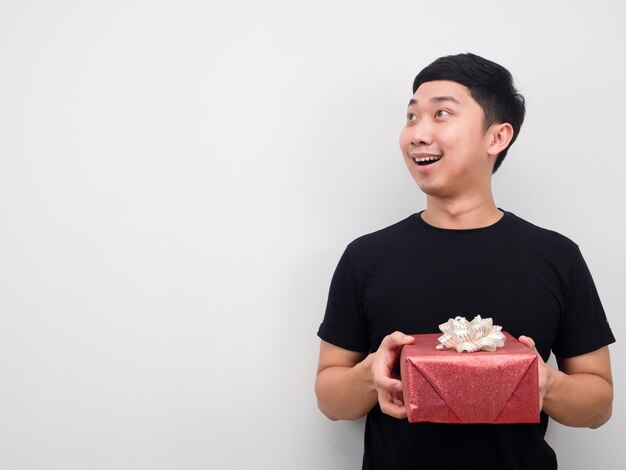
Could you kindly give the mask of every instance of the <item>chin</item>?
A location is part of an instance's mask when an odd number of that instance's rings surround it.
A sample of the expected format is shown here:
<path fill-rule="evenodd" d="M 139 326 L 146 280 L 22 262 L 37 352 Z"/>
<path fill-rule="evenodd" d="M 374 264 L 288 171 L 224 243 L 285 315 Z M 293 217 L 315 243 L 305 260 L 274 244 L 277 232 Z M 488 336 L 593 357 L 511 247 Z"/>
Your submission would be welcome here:
<path fill-rule="evenodd" d="M 420 181 L 416 178 L 414 178 L 415 181 L 420 190 L 425 194 L 431 196 L 438 196 L 441 192 L 441 188 L 434 184 L 422 181 Z"/>
<path fill-rule="evenodd" d="M 421 191 L 427 196 L 438 198 L 446 198 L 450 196 L 449 191 L 446 191 L 444 187 L 426 184 L 421 184 L 423 185 L 418 185 Z"/>

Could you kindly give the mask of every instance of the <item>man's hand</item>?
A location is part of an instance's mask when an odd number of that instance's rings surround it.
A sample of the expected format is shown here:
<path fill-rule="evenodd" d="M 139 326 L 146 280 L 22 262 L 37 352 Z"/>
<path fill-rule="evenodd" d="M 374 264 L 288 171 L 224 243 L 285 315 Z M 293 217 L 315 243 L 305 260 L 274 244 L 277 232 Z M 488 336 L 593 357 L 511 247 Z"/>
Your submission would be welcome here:
<path fill-rule="evenodd" d="M 539 360 L 539 390 L 540 408 L 554 420 L 568 426 L 597 428 L 606 422 L 610 418 L 612 410 L 613 390 L 609 350 L 607 346 L 579 356 L 564 358 L 557 358 L 559 371 L 546 364 L 536 350 L 534 341 L 530 337 L 520 336 L 519 341 L 537 353 Z"/>
<path fill-rule="evenodd" d="M 556 370 L 545 363 L 545 362 L 537 350 L 533 339 L 523 335 L 519 337 L 519 341 L 536 353 L 538 360 L 538 378 L 539 400 L 539 409 L 542 410 L 544 398 L 548 390 L 551 376 Z"/>
<path fill-rule="evenodd" d="M 378 401 L 382 412 L 391 416 L 398 418 L 405 418 L 407 415 L 402 395 L 402 383 L 394 373 L 397 365 L 402 346 L 414 343 L 414 337 L 397 331 L 384 338 L 375 354 L 371 369 L 372 379 L 378 395 Z"/>
<path fill-rule="evenodd" d="M 384 413 L 399 418 L 405 418 L 406 414 L 402 396 L 402 384 L 394 374 L 402 345 L 413 343 L 414 337 L 396 332 L 385 337 L 377 351 L 368 355 L 340 348 L 324 341 L 320 341 L 320 354 L 316 384 L 316 393 L 320 410 L 331 419 L 356 419 L 365 415 L 378 403 Z"/>

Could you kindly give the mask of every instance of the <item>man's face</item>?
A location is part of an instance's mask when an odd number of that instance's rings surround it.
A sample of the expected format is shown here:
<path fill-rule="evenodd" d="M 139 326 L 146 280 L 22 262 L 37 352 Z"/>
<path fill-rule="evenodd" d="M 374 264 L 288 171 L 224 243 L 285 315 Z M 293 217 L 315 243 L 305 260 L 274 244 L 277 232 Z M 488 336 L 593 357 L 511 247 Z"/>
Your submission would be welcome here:
<path fill-rule="evenodd" d="M 415 92 L 408 107 L 406 124 L 400 135 L 400 146 L 408 169 L 421 190 L 431 196 L 443 198 L 470 196 L 481 190 L 489 187 L 495 156 L 488 156 L 490 133 L 483 130 L 484 111 L 472 97 L 467 87 L 455 82 L 442 80 L 423 83 Z"/>

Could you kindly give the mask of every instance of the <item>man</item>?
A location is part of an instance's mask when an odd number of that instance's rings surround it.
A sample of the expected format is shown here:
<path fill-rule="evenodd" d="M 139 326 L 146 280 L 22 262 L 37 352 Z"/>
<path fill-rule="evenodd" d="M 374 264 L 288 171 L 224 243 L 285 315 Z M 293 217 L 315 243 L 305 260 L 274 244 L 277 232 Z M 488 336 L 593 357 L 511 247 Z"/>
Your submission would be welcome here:
<path fill-rule="evenodd" d="M 440 58 L 419 73 L 414 83 L 405 126 L 400 135 L 400 147 L 410 173 L 427 198 L 425 210 L 385 229 L 357 239 L 346 248 L 333 277 L 326 312 L 318 333 L 321 343 L 316 388 L 319 408 L 331 419 L 354 419 L 367 415 L 363 469 L 479 468 L 484 469 L 557 469 L 556 456 L 544 439 L 549 417 L 566 425 L 596 428 L 606 422 L 611 414 L 613 391 L 608 344 L 615 342 L 590 274 L 577 246 L 562 235 L 533 225 L 495 206 L 490 181 L 518 134 L 524 118 L 524 99 L 515 90 L 510 73 L 499 65 L 470 53 Z M 477 314 L 491 318 L 539 355 L 540 423 L 515 425 L 408 423 L 397 373 L 399 349 L 413 340 L 406 334 L 435 333 L 438 325 L 457 315 L 472 317 Z M 557 358 L 559 371 L 545 364 L 552 350 Z"/>

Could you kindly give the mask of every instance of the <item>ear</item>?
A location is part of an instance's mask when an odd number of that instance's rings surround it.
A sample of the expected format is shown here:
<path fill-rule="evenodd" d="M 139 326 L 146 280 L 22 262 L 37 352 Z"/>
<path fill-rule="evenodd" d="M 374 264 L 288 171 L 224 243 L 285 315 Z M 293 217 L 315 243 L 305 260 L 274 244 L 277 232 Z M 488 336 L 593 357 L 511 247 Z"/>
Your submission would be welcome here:
<path fill-rule="evenodd" d="M 513 137 L 514 132 L 512 126 L 508 123 L 501 123 L 497 124 L 493 124 L 488 131 L 488 146 L 487 153 L 491 156 L 496 156 L 509 145 Z"/>

